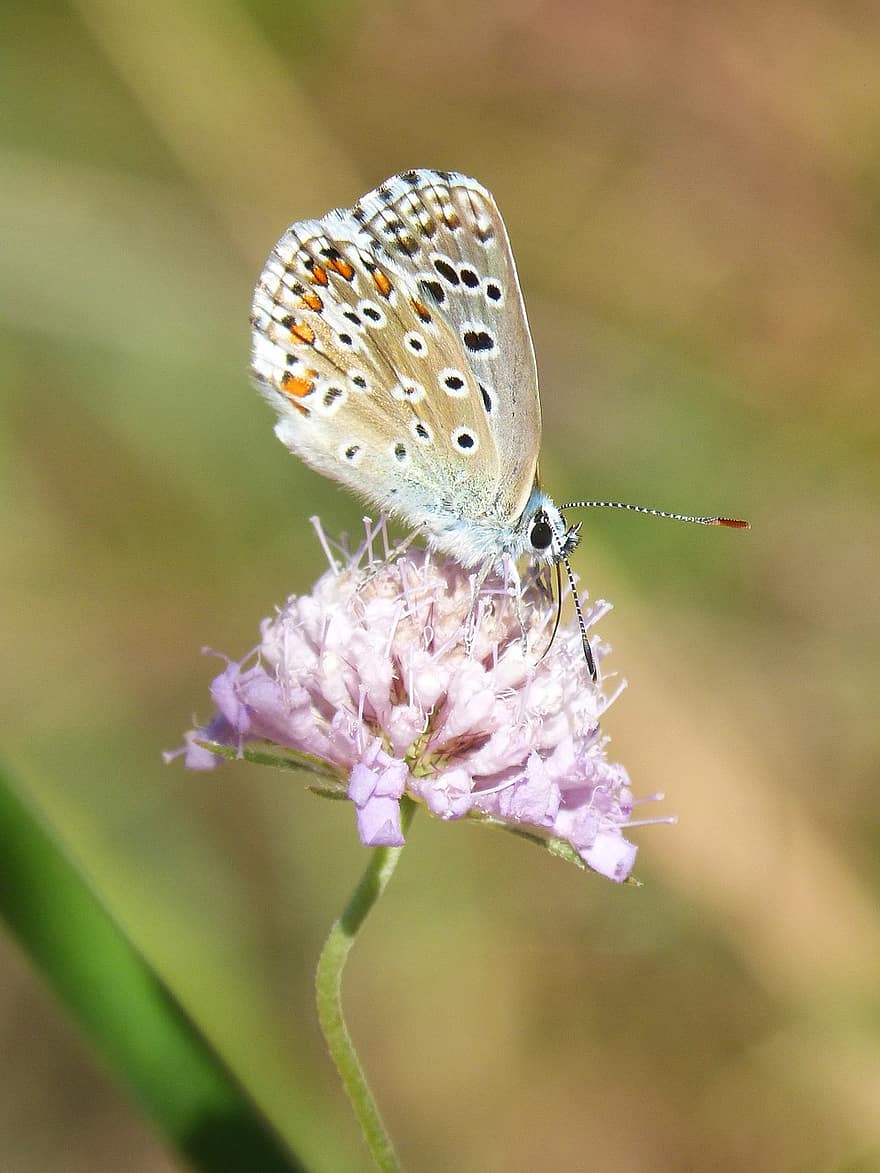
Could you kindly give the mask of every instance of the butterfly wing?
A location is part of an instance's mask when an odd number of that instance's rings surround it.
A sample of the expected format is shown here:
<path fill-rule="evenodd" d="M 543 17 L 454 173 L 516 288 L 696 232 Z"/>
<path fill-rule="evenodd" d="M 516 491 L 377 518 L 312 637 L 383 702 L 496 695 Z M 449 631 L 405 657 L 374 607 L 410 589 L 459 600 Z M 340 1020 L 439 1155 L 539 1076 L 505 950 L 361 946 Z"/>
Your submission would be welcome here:
<path fill-rule="evenodd" d="M 276 431 L 284 443 L 319 471 L 347 485 L 369 501 L 438 537 L 465 521 L 504 533 L 519 519 L 534 482 L 540 436 L 540 411 L 534 355 L 513 259 L 503 223 L 490 194 L 474 181 L 453 173 L 413 171 L 391 179 L 350 208 L 290 226 L 270 255 L 254 294 L 252 369 L 258 385 L 280 415 Z"/>

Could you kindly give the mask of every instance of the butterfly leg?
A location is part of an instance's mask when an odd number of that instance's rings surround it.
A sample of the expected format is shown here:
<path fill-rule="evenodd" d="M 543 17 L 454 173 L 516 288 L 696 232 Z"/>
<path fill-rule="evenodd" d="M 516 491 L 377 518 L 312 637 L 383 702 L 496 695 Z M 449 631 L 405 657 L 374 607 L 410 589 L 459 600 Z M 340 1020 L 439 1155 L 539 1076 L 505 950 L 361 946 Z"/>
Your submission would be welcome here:
<path fill-rule="evenodd" d="M 554 597 L 552 586 L 552 580 L 547 565 L 532 562 L 528 568 L 527 577 L 529 584 L 533 584 L 544 601 L 550 603 L 554 602 Z"/>
<path fill-rule="evenodd" d="M 477 629 L 477 614 L 480 592 L 487 578 L 493 567 L 493 562 L 489 559 L 471 578 L 471 603 L 465 622 L 465 633 L 464 638 L 467 655 L 470 656 L 472 651 Z"/>
<path fill-rule="evenodd" d="M 526 656 L 528 651 L 527 644 L 527 637 L 522 602 L 522 580 L 514 559 L 506 554 L 505 559 L 506 575 L 513 589 L 513 598 L 516 617 L 520 628 L 522 655 Z"/>

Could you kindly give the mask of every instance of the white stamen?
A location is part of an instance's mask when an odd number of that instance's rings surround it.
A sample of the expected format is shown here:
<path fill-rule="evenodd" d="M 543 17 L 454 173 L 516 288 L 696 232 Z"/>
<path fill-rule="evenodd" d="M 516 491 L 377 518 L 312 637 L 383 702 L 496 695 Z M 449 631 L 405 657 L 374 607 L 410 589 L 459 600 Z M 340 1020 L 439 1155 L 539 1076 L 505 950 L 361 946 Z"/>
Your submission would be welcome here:
<path fill-rule="evenodd" d="M 471 791 L 472 796 L 476 802 L 481 798 L 500 793 L 523 781 L 520 776 L 516 776 L 508 781 L 501 783 L 494 787 L 476 790 Z"/>
<path fill-rule="evenodd" d="M 622 678 L 612 693 L 604 696 L 604 702 L 601 707 L 601 713 L 604 713 L 620 696 L 627 686 L 627 680 Z M 607 682 L 611 677 L 603 677 L 603 682 Z"/>
<path fill-rule="evenodd" d="M 678 823 L 678 816 L 669 816 L 667 817 L 658 817 L 653 819 L 633 820 L 620 824 L 624 827 L 629 828 L 652 825 L 663 824 L 674 825 Z"/>
<path fill-rule="evenodd" d="M 353 561 L 354 565 L 359 565 L 364 555 L 367 554 L 368 558 L 368 565 L 375 561 L 373 542 L 376 532 L 372 518 L 365 516 L 362 518 L 364 524 L 366 537 L 365 542 L 358 552 Z"/>
<path fill-rule="evenodd" d="M 316 533 L 319 542 L 327 560 L 334 577 L 338 577 L 341 573 L 341 569 L 333 555 L 330 548 L 329 542 L 325 534 L 319 517 L 311 516 L 310 521 Z"/>

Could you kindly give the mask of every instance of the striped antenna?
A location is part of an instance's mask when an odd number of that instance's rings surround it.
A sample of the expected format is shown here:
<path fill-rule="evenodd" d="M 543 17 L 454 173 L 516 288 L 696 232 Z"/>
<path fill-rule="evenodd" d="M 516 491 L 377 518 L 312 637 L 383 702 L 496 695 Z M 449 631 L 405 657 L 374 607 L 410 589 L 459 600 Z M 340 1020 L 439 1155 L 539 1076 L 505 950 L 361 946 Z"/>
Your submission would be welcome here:
<path fill-rule="evenodd" d="M 723 517 L 702 517 L 685 515 L 627 503 L 608 501 L 574 501 L 562 504 L 558 507 L 562 510 L 573 508 L 616 508 L 684 522 L 741 529 L 748 529 L 752 527 L 748 521 Z"/>
<path fill-rule="evenodd" d="M 587 632 L 580 601 L 577 591 L 574 577 L 570 562 L 567 556 L 563 554 L 561 559 L 564 564 L 575 608 L 585 658 L 591 678 L 594 683 L 598 683 L 598 674 Z"/>

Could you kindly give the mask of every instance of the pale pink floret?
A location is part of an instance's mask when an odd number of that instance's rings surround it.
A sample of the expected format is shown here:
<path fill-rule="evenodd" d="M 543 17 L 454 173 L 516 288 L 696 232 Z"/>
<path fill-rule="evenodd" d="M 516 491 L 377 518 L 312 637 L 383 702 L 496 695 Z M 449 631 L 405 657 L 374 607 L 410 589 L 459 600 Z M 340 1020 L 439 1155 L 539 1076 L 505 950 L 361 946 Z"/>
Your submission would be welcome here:
<path fill-rule="evenodd" d="M 525 652 L 511 588 L 491 577 L 481 593 L 472 650 L 467 652 L 464 633 L 471 603 L 471 576 L 455 563 L 417 549 L 364 570 L 365 551 L 376 530 L 354 555 L 335 558 L 310 595 L 292 596 L 276 616 L 263 622 L 261 642 L 250 665 L 230 663 L 211 685 L 216 716 L 207 728 L 187 735 L 186 764 L 201 769 L 222 760 L 196 743 L 204 739 L 243 750 L 251 743 L 268 741 L 314 758 L 347 781 L 347 795 L 356 808 L 360 838 L 368 845 L 401 845 L 400 800 L 405 793 L 443 819 L 486 818 L 568 842 L 591 868 L 619 882 L 628 877 L 637 849 L 622 836 L 633 812 L 627 771 L 607 759 L 599 718 L 619 693 L 590 682 L 576 624 L 563 624 L 546 655 L 556 609 L 533 582 L 526 585 L 523 602 L 527 647 Z M 599 602 L 586 612 L 588 626 L 607 612 L 609 605 Z M 593 654 L 600 663 L 608 649 L 593 639 Z"/>

